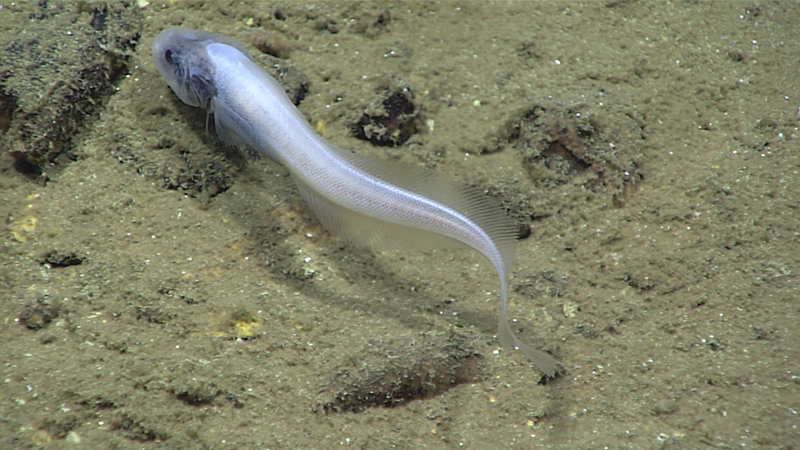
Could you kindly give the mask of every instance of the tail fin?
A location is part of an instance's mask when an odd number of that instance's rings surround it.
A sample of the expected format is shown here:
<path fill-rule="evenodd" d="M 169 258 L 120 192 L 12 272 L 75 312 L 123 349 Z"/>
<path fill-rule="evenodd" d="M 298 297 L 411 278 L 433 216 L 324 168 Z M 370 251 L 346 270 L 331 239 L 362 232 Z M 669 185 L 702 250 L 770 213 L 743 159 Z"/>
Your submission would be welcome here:
<path fill-rule="evenodd" d="M 498 337 L 502 345 L 507 348 L 515 348 L 521 350 L 526 357 L 535 365 L 537 369 L 552 379 L 558 372 L 557 361 L 550 355 L 540 350 L 534 349 L 524 344 L 513 334 L 508 321 L 506 307 L 506 295 L 504 295 L 502 308 L 499 319 L 499 326 Z"/>

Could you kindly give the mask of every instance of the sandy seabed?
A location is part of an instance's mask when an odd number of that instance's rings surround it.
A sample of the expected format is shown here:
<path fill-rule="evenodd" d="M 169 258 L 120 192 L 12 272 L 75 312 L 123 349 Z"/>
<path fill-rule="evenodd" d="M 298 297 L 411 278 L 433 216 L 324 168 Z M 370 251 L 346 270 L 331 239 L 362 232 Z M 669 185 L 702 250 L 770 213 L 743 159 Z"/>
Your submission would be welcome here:
<path fill-rule="evenodd" d="M 127 72 L 69 140 L 69 149 L 41 174 L 24 173 L 5 149 L 19 135 L 0 134 L 0 213 L 4 219 L 0 269 L 0 448 L 74 444 L 110 448 L 333 448 L 405 448 L 794 447 L 800 442 L 799 219 L 800 4 L 792 1 L 722 2 L 336 2 L 171 1 L 134 3 L 142 37 L 125 55 Z M 513 328 L 523 340 L 556 356 L 565 370 L 554 379 L 545 379 L 520 354 L 500 348 L 495 337 L 500 290 L 491 265 L 469 249 L 377 252 L 354 247 L 325 232 L 307 210 L 285 171 L 270 161 L 225 149 L 205 128 L 205 114 L 178 101 L 154 68 L 149 45 L 160 30 L 172 26 L 203 29 L 237 38 L 267 67 L 270 53 L 301 73 L 309 86 L 299 108 L 328 141 L 355 152 L 422 165 L 475 186 L 500 200 L 530 235 L 519 243 L 511 286 Z M 351 126 L 390 91 L 412 91 L 416 129 L 402 146 L 378 146 L 355 137 Z M 2 3 L 0 42 L 7 52 L 41 7 L 34 2 Z M 87 20 L 102 2 L 63 11 Z M 51 30 L 69 40 L 68 29 Z"/>

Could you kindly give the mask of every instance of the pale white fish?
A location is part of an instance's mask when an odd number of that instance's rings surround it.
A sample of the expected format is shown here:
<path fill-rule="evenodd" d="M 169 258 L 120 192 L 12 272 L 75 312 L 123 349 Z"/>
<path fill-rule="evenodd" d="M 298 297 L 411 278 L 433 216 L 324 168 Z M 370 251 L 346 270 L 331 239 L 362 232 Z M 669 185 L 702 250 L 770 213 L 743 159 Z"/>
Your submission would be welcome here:
<path fill-rule="evenodd" d="M 500 279 L 502 302 L 499 318 L 499 339 L 506 348 L 520 348 L 540 371 L 551 377 L 557 373 L 556 361 L 549 354 L 523 345 L 513 333 L 507 319 L 508 283 L 516 242 L 516 225 L 498 205 L 476 190 L 454 183 L 442 175 L 403 164 L 354 154 L 337 148 L 318 135 L 286 95 L 280 85 L 255 62 L 243 46 L 230 38 L 214 33 L 174 28 L 165 30 L 152 43 L 153 58 L 159 71 L 176 95 L 186 104 L 203 108 L 214 115 L 217 134 L 225 144 L 248 147 L 262 152 L 285 167 L 295 180 L 304 199 L 325 227 L 349 240 L 370 245 L 388 245 L 440 247 L 455 243 L 465 244 L 480 252 L 492 263 Z"/>

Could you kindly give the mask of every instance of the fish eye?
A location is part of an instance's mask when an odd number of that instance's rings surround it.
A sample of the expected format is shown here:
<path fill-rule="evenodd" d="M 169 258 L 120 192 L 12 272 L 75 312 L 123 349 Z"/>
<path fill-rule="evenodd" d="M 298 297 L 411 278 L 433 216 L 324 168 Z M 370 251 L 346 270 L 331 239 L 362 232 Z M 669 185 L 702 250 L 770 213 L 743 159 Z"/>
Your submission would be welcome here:
<path fill-rule="evenodd" d="M 175 64 L 175 61 L 174 54 L 171 49 L 167 49 L 164 53 L 164 59 L 170 64 Z"/>

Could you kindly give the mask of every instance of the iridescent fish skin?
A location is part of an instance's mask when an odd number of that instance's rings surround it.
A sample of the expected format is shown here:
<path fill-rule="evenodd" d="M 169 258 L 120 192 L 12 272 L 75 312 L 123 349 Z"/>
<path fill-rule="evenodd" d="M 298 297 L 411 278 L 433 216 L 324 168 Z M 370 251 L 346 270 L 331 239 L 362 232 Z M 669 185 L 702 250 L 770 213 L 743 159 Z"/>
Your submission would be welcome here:
<path fill-rule="evenodd" d="M 480 192 L 453 182 L 444 176 L 408 165 L 349 153 L 329 143 L 316 133 L 277 82 L 255 62 L 243 46 L 230 38 L 210 32 L 173 28 L 162 31 L 152 44 L 153 59 L 159 71 L 176 95 L 186 104 L 203 108 L 214 115 L 217 134 L 228 145 L 247 147 L 262 152 L 285 167 L 296 182 L 303 197 L 319 219 L 329 230 L 355 242 L 376 246 L 444 247 L 456 243 L 464 244 L 482 253 L 495 268 L 501 283 L 502 305 L 499 317 L 499 339 L 504 346 L 521 349 L 540 371 L 551 377 L 557 373 L 556 362 L 550 355 L 522 344 L 512 332 L 507 319 L 508 283 L 516 242 L 516 225 L 500 207 Z"/>

